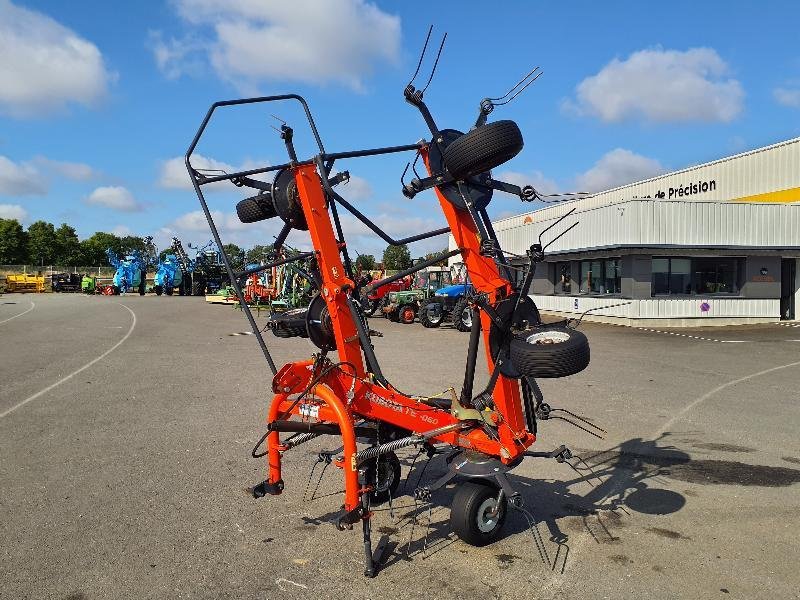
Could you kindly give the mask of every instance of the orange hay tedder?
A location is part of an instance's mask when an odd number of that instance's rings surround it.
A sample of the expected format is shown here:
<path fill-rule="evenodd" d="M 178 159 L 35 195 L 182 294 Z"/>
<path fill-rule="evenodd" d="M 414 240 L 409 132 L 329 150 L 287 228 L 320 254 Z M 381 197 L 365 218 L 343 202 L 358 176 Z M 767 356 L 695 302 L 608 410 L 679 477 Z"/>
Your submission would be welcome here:
<path fill-rule="evenodd" d="M 237 212 L 243 223 L 278 217 L 285 223 L 274 244 L 276 255 L 292 229 L 308 232 L 314 250 L 235 273 L 227 256 L 223 257 L 244 312 L 274 375 L 266 433 L 253 450 L 253 457 L 268 456 L 268 479 L 253 488 L 254 497 L 280 494 L 284 487 L 281 463 L 283 453 L 319 435 L 340 436 L 342 448 L 332 462 L 342 471 L 345 483 L 343 508 L 335 523 L 342 530 L 362 521 L 367 575 L 374 576 L 387 540 L 383 538 L 374 553 L 370 539 L 371 505 L 392 498 L 401 476 L 396 450 L 414 446 L 431 456 L 443 453 L 450 468 L 445 476 L 413 491 L 417 499 L 427 501 L 433 491 L 456 479 L 459 484 L 452 503 L 451 522 L 454 532 L 468 544 L 483 545 L 494 541 L 500 533 L 508 506 L 522 510 L 524 500 L 505 475 L 527 456 L 570 459 L 569 450 L 563 446 L 552 452 L 530 452 L 536 437 L 537 419 L 554 418 L 535 381 L 536 377 L 562 377 L 582 371 L 589 362 L 588 341 L 567 322 L 543 325 L 529 293 L 536 265 L 544 256 L 541 239 L 528 250 L 530 262 L 518 278 L 498 243 L 486 210 L 494 190 L 515 194 L 527 202 L 538 198 L 536 190 L 494 180 L 489 171 L 516 156 L 523 146 L 521 131 L 513 121 L 486 122 L 494 107 L 509 102 L 539 76 L 536 68 L 503 98 L 482 100 L 476 125 L 467 133 L 438 127 L 422 98 L 425 90 L 412 86 L 418 71 L 404 90 L 405 100 L 419 110 L 430 132 L 430 139 L 407 145 L 332 153 L 326 152 L 305 99 L 295 94 L 218 102 L 211 106 L 186 155 L 186 164 L 218 247 L 224 248 L 201 187 L 224 180 L 259 191 L 238 204 Z M 446 398 L 407 394 L 395 388 L 384 376 L 370 340 L 371 332 L 359 300 L 366 292 L 456 255 L 462 258 L 475 291 L 471 301 L 473 316 L 463 385 L 459 397 Z M 192 166 L 192 155 L 215 111 L 221 107 L 292 100 L 301 105 L 319 152 L 313 158 L 297 159 L 292 128 L 284 123 L 279 130 L 290 160 L 285 164 L 229 174 L 203 173 Z M 333 189 L 349 177 L 347 170 L 332 176 L 333 164 L 339 160 L 413 151 L 427 169 L 428 177 L 415 177 L 401 189 L 409 199 L 423 190 L 434 189 L 448 227 L 398 240 L 394 240 Z M 237 282 L 256 272 L 295 260 L 310 259 L 316 267 L 310 272 L 317 290 L 305 315 L 305 331 L 297 331 L 320 349 L 310 358 L 276 368 Z M 405 244 L 447 233 L 453 235 L 457 248 L 385 279 L 368 283 L 356 280 L 339 218 L 339 209 L 347 210 L 389 244 Z M 475 393 L 473 387 L 481 337 L 490 375 L 486 388 Z M 268 172 L 275 173 L 272 184 L 253 177 Z"/>

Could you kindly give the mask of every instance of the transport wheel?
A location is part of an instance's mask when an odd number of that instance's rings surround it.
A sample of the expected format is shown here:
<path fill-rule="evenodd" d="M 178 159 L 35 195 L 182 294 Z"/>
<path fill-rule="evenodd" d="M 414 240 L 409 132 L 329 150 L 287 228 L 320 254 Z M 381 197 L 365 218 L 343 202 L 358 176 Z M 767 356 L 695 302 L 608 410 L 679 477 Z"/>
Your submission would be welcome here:
<path fill-rule="evenodd" d="M 242 223 L 252 223 L 275 217 L 276 213 L 270 192 L 262 192 L 254 196 L 245 199 L 239 202 L 236 207 L 237 215 Z"/>
<path fill-rule="evenodd" d="M 402 323 L 407 324 L 413 324 L 416 316 L 416 312 L 413 306 L 408 305 L 401 308 L 399 312 L 399 319 Z"/>
<path fill-rule="evenodd" d="M 506 162 L 518 154 L 523 146 L 523 139 L 519 128 L 515 122 L 508 120 L 500 120 L 477 128 L 457 138 L 445 148 L 442 155 L 443 161 L 450 174 L 457 180 L 462 180 L 468 177 L 488 171 Z"/>
<path fill-rule="evenodd" d="M 431 315 L 427 309 L 424 306 L 420 311 L 419 316 L 420 322 L 424 327 L 429 328 L 436 328 L 440 326 L 443 320 L 443 314 L 437 315 Z"/>
<path fill-rule="evenodd" d="M 370 500 L 371 504 L 381 504 L 395 497 L 401 478 L 401 465 L 397 455 L 393 452 L 389 452 L 379 456 L 368 463 L 366 470 L 366 479 L 369 484 L 374 485 L 374 489 L 370 494 Z"/>
<path fill-rule="evenodd" d="M 154 290 L 157 296 L 161 296 L 164 290 L 163 286 L 157 285 L 155 287 L 154 285 Z"/>
<path fill-rule="evenodd" d="M 145 276 L 142 276 L 142 280 L 140 282 L 138 290 L 140 296 L 144 296 L 146 292 L 146 283 L 144 277 Z"/>
<path fill-rule="evenodd" d="M 121 291 L 121 289 L 119 286 L 113 285 L 112 286 L 112 294 L 115 295 L 120 295 Z"/>
<path fill-rule="evenodd" d="M 496 540 L 500 533 L 505 521 L 507 509 L 507 502 L 504 495 L 498 507 L 498 490 L 495 486 L 474 481 L 466 481 L 459 486 L 452 502 L 450 522 L 453 532 L 465 543 L 475 546 L 484 546 Z"/>
<path fill-rule="evenodd" d="M 590 361 L 590 352 L 588 340 L 583 333 L 563 326 L 549 327 L 545 326 L 529 329 L 514 336 L 510 343 L 510 357 L 513 364 L 520 374 L 536 378 L 552 378 L 563 377 L 575 374 L 586 368 Z"/>
<path fill-rule="evenodd" d="M 453 310 L 453 324 L 458 331 L 465 332 L 470 332 L 472 325 L 472 310 L 466 298 L 463 298 L 457 302 Z"/>
<path fill-rule="evenodd" d="M 170 285 L 169 285 L 164 288 L 165 295 L 172 296 L 174 292 L 174 288 Z"/>

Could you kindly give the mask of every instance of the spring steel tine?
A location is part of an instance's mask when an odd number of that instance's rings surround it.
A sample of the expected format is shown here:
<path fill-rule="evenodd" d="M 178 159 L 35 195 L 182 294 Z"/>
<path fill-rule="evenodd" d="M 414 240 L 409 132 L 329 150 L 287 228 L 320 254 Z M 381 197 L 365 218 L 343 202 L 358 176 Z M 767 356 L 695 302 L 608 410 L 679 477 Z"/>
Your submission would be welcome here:
<path fill-rule="evenodd" d="M 583 473 L 573 464 L 568 461 L 563 461 L 571 468 L 582 478 L 583 478 L 592 488 L 597 487 L 588 480 L 590 479 L 585 479 L 585 477 Z"/>
<path fill-rule="evenodd" d="M 432 515 L 433 503 L 429 501 L 428 506 L 428 518 L 426 526 L 426 530 L 423 542 L 423 546 L 422 553 L 424 559 L 427 555 L 427 546 L 430 529 L 432 521 Z"/>
<path fill-rule="evenodd" d="M 540 77 L 543 72 L 541 71 L 537 74 L 531 79 L 507 100 L 503 102 L 499 102 L 494 105 L 496 106 L 500 106 L 508 104 L 512 101 L 521 93 L 526 89 Z"/>
<path fill-rule="evenodd" d="M 518 509 L 527 520 L 531 533 L 540 556 L 541 561 L 549 567 L 550 565 L 549 556 L 546 547 L 539 531 L 533 515 L 523 507 L 519 507 Z"/>
<path fill-rule="evenodd" d="M 580 223 L 580 221 L 576 221 L 576 222 L 562 232 L 557 236 L 548 242 L 542 249 L 543 252 L 556 241 L 563 236 Z"/>
<path fill-rule="evenodd" d="M 596 433 L 564 417 L 556 416 L 554 417 L 550 417 L 550 419 L 560 419 L 600 439 L 605 439 L 602 435 Z"/>
<path fill-rule="evenodd" d="M 445 32 L 440 45 L 433 67 L 428 80 L 425 85 L 421 92 L 423 96 L 431 82 L 435 73 L 442 52 L 447 36 L 447 32 Z"/>
<path fill-rule="evenodd" d="M 602 432 L 606 434 L 609 432 L 596 425 L 590 421 L 566 409 L 560 408 L 551 409 L 551 412 L 559 411 L 564 412 L 573 417 Z"/>
<path fill-rule="evenodd" d="M 541 244 L 541 240 L 543 235 L 548 231 L 560 223 L 576 210 L 576 208 L 573 208 L 565 214 L 550 225 L 541 232 L 540 233 L 538 239 L 539 244 Z"/>
<path fill-rule="evenodd" d="M 409 81 L 407 85 L 411 85 L 415 79 L 418 74 L 421 67 L 422 62 L 424 58 L 429 41 L 432 33 L 433 25 L 430 25 L 423 48 L 419 59 L 417 67 L 412 77 Z"/>
<path fill-rule="evenodd" d="M 541 67 L 537 66 L 530 71 L 520 80 L 504 95 L 500 97 L 496 98 L 489 98 L 492 102 L 496 102 L 502 100 L 506 98 L 511 94 L 524 82 Z"/>

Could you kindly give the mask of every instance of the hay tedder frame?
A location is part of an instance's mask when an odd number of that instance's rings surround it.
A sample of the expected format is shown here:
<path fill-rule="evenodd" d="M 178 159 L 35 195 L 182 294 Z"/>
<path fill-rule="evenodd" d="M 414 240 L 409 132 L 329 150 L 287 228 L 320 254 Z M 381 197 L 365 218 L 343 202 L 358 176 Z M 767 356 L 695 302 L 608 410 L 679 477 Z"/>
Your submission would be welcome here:
<path fill-rule="evenodd" d="M 421 113 L 431 138 L 412 144 L 332 153 L 326 151 L 307 103 L 300 95 L 292 94 L 216 102 L 208 111 L 186 155 L 186 165 L 218 248 L 224 247 L 202 189 L 205 185 L 226 180 L 258 192 L 236 206 L 241 221 L 253 222 L 278 216 L 285 224 L 274 243 L 276 258 L 291 229 L 307 231 L 313 250 L 236 273 L 226 255 L 222 257 L 247 318 L 274 376 L 266 433 L 252 453 L 268 459 L 268 477 L 252 489 L 255 497 L 280 494 L 284 487 L 281 457 L 286 451 L 320 435 L 340 436 L 341 449 L 332 461 L 344 476 L 344 502 L 336 523 L 341 530 L 363 522 L 366 574 L 375 575 L 379 560 L 370 543 L 370 506 L 396 492 L 400 466 L 394 451 L 412 446 L 446 454 L 450 471 L 442 478 L 413 492 L 421 500 L 451 481 L 461 482 L 452 504 L 451 523 L 456 534 L 469 544 L 482 545 L 497 539 L 508 506 L 521 509 L 524 501 L 505 475 L 527 456 L 570 458 L 565 446 L 551 452 L 530 452 L 536 437 L 536 418 L 546 418 L 551 409 L 543 403 L 535 377 L 562 377 L 582 370 L 589 362 L 589 350 L 585 337 L 565 324 L 543 325 L 529 293 L 535 268 L 545 254 L 540 242 L 529 250 L 530 267 L 518 278 L 498 243 L 486 210 L 495 189 L 532 201 L 536 190 L 494 180 L 489 171 L 516 155 L 522 147 L 522 135 L 513 121 L 485 122 L 497 102 L 483 100 L 475 127 L 468 133 L 438 127 L 413 80 L 404 89 L 405 100 Z M 473 315 L 462 389 L 450 398 L 407 394 L 395 388 L 384 375 L 370 339 L 372 332 L 359 301 L 364 293 L 453 256 L 461 256 L 475 290 L 470 299 Z M 211 119 L 218 109 L 279 101 L 299 102 L 319 151 L 314 157 L 301 159 L 296 155 L 292 128 L 284 123 L 279 130 L 290 160 L 283 164 L 233 173 L 204 173 L 192 166 L 192 156 Z M 348 171 L 331 172 L 337 161 L 397 153 L 415 153 L 428 172 L 403 184 L 402 191 L 408 197 L 433 188 L 448 227 L 395 240 L 333 189 L 349 177 Z M 316 292 L 306 313 L 306 335 L 319 350 L 310 359 L 291 362 L 277 369 L 238 283 L 249 275 L 291 260 L 312 260 Z M 389 244 L 406 244 L 450 232 L 457 248 L 390 277 L 370 283 L 356 280 L 338 210 L 347 210 Z M 482 337 L 490 377 L 486 387 L 476 392 L 473 384 Z M 265 173 L 274 173 L 272 184 L 262 180 Z M 327 357 L 335 350 L 337 361 Z"/>

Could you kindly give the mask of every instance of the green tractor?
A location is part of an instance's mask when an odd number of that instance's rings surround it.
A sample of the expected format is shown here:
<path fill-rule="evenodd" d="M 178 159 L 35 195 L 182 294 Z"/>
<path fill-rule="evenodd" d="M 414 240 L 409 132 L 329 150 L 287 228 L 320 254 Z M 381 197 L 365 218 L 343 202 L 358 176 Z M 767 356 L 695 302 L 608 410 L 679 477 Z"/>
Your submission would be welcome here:
<path fill-rule="evenodd" d="M 425 305 L 426 301 L 435 295 L 436 290 L 452 284 L 451 270 L 445 267 L 430 267 L 418 273 L 411 289 L 402 291 L 393 291 L 388 294 L 388 301 L 382 310 L 388 319 L 408 324 L 412 324 L 417 316 L 420 308 Z"/>

